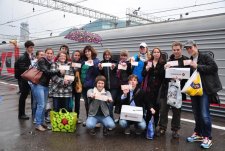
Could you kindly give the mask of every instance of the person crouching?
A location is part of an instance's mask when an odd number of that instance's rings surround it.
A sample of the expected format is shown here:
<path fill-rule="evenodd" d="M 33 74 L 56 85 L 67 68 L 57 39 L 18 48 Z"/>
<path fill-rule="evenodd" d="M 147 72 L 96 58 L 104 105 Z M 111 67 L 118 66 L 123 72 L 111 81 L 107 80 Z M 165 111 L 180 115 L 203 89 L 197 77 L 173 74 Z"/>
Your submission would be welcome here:
<path fill-rule="evenodd" d="M 111 128 L 115 128 L 115 124 L 113 120 L 110 116 L 109 112 L 108 103 L 113 102 L 112 97 L 109 91 L 106 91 L 104 87 L 105 87 L 106 78 L 103 76 L 97 76 L 95 80 L 95 86 L 93 89 L 89 89 L 87 93 L 87 96 L 89 100 L 89 106 L 88 117 L 86 123 L 86 127 L 90 130 L 90 134 L 93 135 L 95 135 L 96 134 L 95 127 L 97 123 L 99 123 L 103 124 L 103 135 L 108 135 L 108 129 Z"/>

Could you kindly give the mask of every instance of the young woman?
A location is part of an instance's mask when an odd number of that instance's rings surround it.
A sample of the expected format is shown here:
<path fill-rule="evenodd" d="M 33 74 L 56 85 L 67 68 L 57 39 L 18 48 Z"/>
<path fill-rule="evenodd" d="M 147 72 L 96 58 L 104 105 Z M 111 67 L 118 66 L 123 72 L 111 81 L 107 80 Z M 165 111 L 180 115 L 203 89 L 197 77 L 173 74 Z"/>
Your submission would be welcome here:
<path fill-rule="evenodd" d="M 34 83 L 33 87 L 34 93 L 33 92 L 36 102 L 37 106 L 35 114 L 36 124 L 36 129 L 40 131 L 45 131 L 44 118 L 46 102 L 47 102 L 49 89 L 48 86 L 49 86 L 49 82 L 52 76 L 60 75 L 60 71 L 58 70 L 53 70 L 55 71 L 50 70 L 54 54 L 53 50 L 51 48 L 47 48 L 45 51 L 45 57 L 40 58 L 37 63 L 37 68 L 43 72 L 41 79 L 40 77 L 40 83 L 36 85 Z"/>
<path fill-rule="evenodd" d="M 58 56 L 57 54 L 58 61 L 53 64 L 52 63 L 51 70 L 52 71 L 62 70 L 61 75 L 56 75 L 52 77 L 51 90 L 50 96 L 54 97 L 53 98 L 53 109 L 58 112 L 61 109 L 59 108 L 64 108 L 70 111 L 70 107 L 69 105 L 72 95 L 72 83 L 73 81 L 65 77 L 70 76 L 74 76 L 74 74 L 70 64 L 67 63 L 67 54 L 64 52 L 59 52 Z"/>
<path fill-rule="evenodd" d="M 106 79 L 104 76 L 97 76 L 95 80 L 95 86 L 93 89 L 89 89 L 87 93 L 87 95 L 89 99 L 89 108 L 88 117 L 86 122 L 86 126 L 89 130 L 90 128 L 90 133 L 91 135 L 95 135 L 96 134 L 95 129 L 96 124 L 98 123 L 102 123 L 104 127 L 103 128 L 103 135 L 107 135 L 108 134 L 108 130 L 109 128 L 111 129 L 115 127 L 115 124 L 113 120 L 110 116 L 108 105 L 108 103 L 111 103 L 112 101 L 112 97 L 109 91 L 106 91 L 104 87 L 105 87 Z"/>
<path fill-rule="evenodd" d="M 137 66 L 135 65 L 132 66 L 133 70 L 133 72 L 132 73 L 138 76 L 138 83 L 141 84 L 143 80 L 142 72 L 144 64 L 144 62 L 148 60 L 151 56 L 150 52 L 149 52 L 147 44 L 144 42 L 143 41 L 140 45 L 139 49 L 139 53 L 132 57 L 131 58 L 131 65 L 133 61 L 134 62 L 138 62 L 138 65 Z"/>
<path fill-rule="evenodd" d="M 99 70 L 100 74 L 106 77 L 106 90 L 110 91 L 113 100 L 110 104 L 109 102 L 110 117 L 114 119 L 113 112 L 113 107 L 114 103 L 117 99 L 119 91 L 119 83 L 114 81 L 118 81 L 117 72 L 117 61 L 116 61 L 112 59 L 112 55 L 111 51 L 107 49 L 103 53 L 103 59 L 99 64 Z M 111 63 L 111 66 L 104 66 L 103 67 L 104 63 Z"/>
<path fill-rule="evenodd" d="M 83 61 L 81 69 L 81 73 L 82 91 L 82 95 L 84 99 L 85 102 L 86 114 L 88 117 L 88 108 L 89 108 L 87 95 L 87 91 L 92 88 L 94 88 L 94 83 L 95 79 L 99 73 L 98 67 L 99 61 L 98 57 L 97 59 L 97 54 L 95 50 L 91 45 L 88 45 L 84 47 L 83 52 Z M 84 124 L 85 126 L 85 123 Z"/>
<path fill-rule="evenodd" d="M 77 114 L 78 120 L 78 124 L 80 124 L 82 122 L 80 118 L 79 119 L 80 111 L 80 101 L 82 89 L 82 86 L 80 90 L 78 90 L 75 88 L 77 81 L 78 83 L 81 79 L 80 78 L 81 72 L 81 68 L 79 67 L 79 63 L 81 66 L 81 52 L 79 50 L 75 50 L 73 53 L 71 58 L 72 62 L 72 67 L 75 77 L 74 83 L 72 84 L 73 88 L 73 97 L 75 98 L 74 102 L 75 100 L 75 106 L 74 110 Z M 78 64 L 78 66 L 73 65 L 74 63 Z M 78 76 L 75 75 L 80 75 Z"/>
<path fill-rule="evenodd" d="M 165 62 L 162 58 L 162 53 L 160 49 L 158 48 L 154 48 L 151 53 L 152 55 L 151 59 L 145 62 L 144 67 L 142 72 L 142 76 L 144 77 L 143 85 L 145 86 L 143 88 L 146 93 L 148 99 L 147 104 L 147 109 L 146 122 L 148 125 L 150 118 L 151 120 L 152 113 L 150 109 L 151 104 L 153 104 L 153 108 L 155 109 L 154 119 L 155 125 L 155 127 L 157 127 L 159 118 L 159 105 L 157 102 L 158 95 L 161 84 L 165 77 L 165 72 L 164 68 Z"/>

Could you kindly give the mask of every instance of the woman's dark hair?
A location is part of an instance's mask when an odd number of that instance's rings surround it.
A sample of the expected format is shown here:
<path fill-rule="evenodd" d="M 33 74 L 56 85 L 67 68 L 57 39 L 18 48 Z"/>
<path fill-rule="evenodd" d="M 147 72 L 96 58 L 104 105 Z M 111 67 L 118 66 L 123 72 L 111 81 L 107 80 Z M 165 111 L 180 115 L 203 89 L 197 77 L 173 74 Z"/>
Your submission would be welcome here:
<path fill-rule="evenodd" d="M 111 56 L 112 59 L 112 54 L 110 50 L 108 49 L 106 49 L 103 53 L 103 60 L 106 58 L 104 57 L 107 53 L 108 54 Z"/>
<path fill-rule="evenodd" d="M 45 54 L 48 50 L 52 50 L 52 51 L 54 55 L 54 52 L 52 48 L 46 48 L 45 50 Z"/>
<path fill-rule="evenodd" d="M 80 60 L 82 60 L 82 54 L 80 50 L 76 50 L 74 51 L 73 52 L 71 58 L 71 59 L 74 63 L 75 60 L 74 55 L 77 51 L 80 55 Z"/>
<path fill-rule="evenodd" d="M 59 58 L 61 54 L 67 55 L 66 56 L 66 61 L 65 62 L 67 63 L 69 59 L 68 56 L 69 55 L 65 52 L 60 51 L 57 56 L 57 58 Z M 58 60 L 59 59 L 57 59 L 57 60 Z"/>
<path fill-rule="evenodd" d="M 83 50 L 82 53 L 83 51 L 83 59 L 86 60 L 87 60 L 87 58 L 85 54 L 86 49 L 87 50 L 91 51 L 92 60 L 93 58 L 94 60 L 97 56 L 97 53 L 94 48 L 90 45 L 86 45 Z"/>
<path fill-rule="evenodd" d="M 106 81 L 106 78 L 104 76 L 100 75 L 96 77 L 95 82 L 95 86 L 97 86 L 97 82 L 99 81 L 103 81 L 105 85 Z"/>
<path fill-rule="evenodd" d="M 34 43 L 31 41 L 29 40 L 24 43 L 25 48 L 27 48 L 31 46 L 34 46 Z"/>
<path fill-rule="evenodd" d="M 69 56 L 69 47 L 67 45 L 63 44 L 64 45 L 61 45 L 59 50 L 61 50 L 61 48 L 66 48 L 67 51 L 66 52 Z"/>
<path fill-rule="evenodd" d="M 39 50 L 37 51 L 36 52 L 36 56 L 39 56 L 39 52 L 40 53 L 45 51 Z"/>
<path fill-rule="evenodd" d="M 158 61 L 160 63 L 164 62 L 162 55 L 162 52 L 159 47 L 155 47 L 155 48 L 154 47 L 151 53 L 152 54 L 151 59 L 151 60 L 155 60 L 154 59 L 153 53 L 155 49 L 156 51 L 156 49 L 159 50 L 160 54 L 160 57 Z"/>

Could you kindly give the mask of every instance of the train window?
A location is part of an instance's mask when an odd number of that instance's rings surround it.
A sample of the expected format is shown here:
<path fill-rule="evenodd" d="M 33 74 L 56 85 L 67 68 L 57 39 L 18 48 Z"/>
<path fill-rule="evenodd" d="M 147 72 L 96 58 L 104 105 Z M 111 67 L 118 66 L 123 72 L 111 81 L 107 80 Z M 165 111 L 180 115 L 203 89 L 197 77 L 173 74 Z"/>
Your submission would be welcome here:
<path fill-rule="evenodd" d="M 6 66 L 7 68 L 11 68 L 11 57 L 6 57 Z"/>
<path fill-rule="evenodd" d="M 112 59 L 118 61 L 119 61 L 120 57 L 120 54 L 115 54 L 117 53 L 113 54 L 112 55 Z"/>

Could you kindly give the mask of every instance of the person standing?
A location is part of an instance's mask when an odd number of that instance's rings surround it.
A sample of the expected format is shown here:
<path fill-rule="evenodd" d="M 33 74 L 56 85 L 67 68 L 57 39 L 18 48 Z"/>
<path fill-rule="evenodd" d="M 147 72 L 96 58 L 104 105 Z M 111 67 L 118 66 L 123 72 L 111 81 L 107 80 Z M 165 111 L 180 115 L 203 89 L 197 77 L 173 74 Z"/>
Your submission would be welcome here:
<path fill-rule="evenodd" d="M 192 104 L 192 109 L 194 114 L 195 124 L 194 132 L 191 136 L 187 138 L 187 141 L 190 142 L 201 141 L 201 145 L 199 145 L 203 148 L 210 148 L 212 145 L 212 138 L 211 134 L 212 126 L 209 108 L 210 104 L 209 103 L 209 95 L 216 93 L 222 89 L 222 85 L 219 78 L 218 73 L 218 67 L 216 63 L 210 55 L 201 53 L 198 49 L 196 42 L 192 40 L 188 40 L 184 45 L 184 47 L 187 51 L 190 56 L 192 61 L 190 65 L 193 70 L 197 70 L 200 74 L 203 90 L 203 95 L 201 96 L 191 96 Z"/>
<path fill-rule="evenodd" d="M 19 99 L 18 115 L 18 119 L 25 120 L 29 120 L 29 118 L 25 113 L 25 105 L 27 97 L 30 92 L 30 87 L 27 80 L 21 78 L 21 74 L 26 71 L 30 67 L 31 63 L 31 59 L 32 61 L 34 57 L 33 55 L 34 47 L 34 43 L 31 41 L 26 41 L 24 45 L 26 50 L 22 56 L 17 60 L 15 64 L 17 64 L 17 65 L 16 69 L 19 75 L 21 87 L 21 91 Z M 31 98 L 32 100 L 32 97 Z"/>
<path fill-rule="evenodd" d="M 162 85 L 162 88 L 160 92 L 160 114 L 159 125 L 159 129 L 157 129 L 157 133 L 156 134 L 157 136 L 164 135 L 166 131 L 168 122 L 168 114 L 170 107 L 171 109 L 173 114 L 171 123 L 172 137 L 175 138 L 179 138 L 179 134 L 178 132 L 180 128 L 181 109 L 182 108 L 179 108 L 173 107 L 167 104 L 167 98 L 169 83 L 172 80 L 179 80 L 177 79 L 165 79 Z M 189 58 L 183 55 L 182 54 L 182 43 L 177 41 L 176 41 L 172 43 L 172 53 L 173 53 L 170 57 L 168 61 L 177 61 L 178 65 L 172 67 L 175 68 L 184 68 L 184 60 L 189 60 Z M 187 80 L 185 79 L 183 79 L 179 81 L 181 85 L 180 88 L 182 89 L 185 84 Z M 186 94 L 182 94 L 182 100 L 186 100 Z M 170 65 L 168 62 L 164 67 L 165 69 L 170 67 Z"/>
<path fill-rule="evenodd" d="M 164 68 L 165 62 L 162 57 L 162 53 L 160 49 L 156 47 L 152 51 L 152 56 L 150 60 L 146 61 L 143 68 L 142 75 L 144 78 L 143 84 L 144 86 L 142 87 L 145 92 L 148 99 L 146 109 L 147 109 L 146 120 L 147 126 L 150 120 L 153 115 L 151 109 L 151 104 L 152 104 L 155 111 L 154 115 L 154 119 L 155 127 L 157 127 L 159 119 L 159 105 L 157 101 L 160 87 L 161 87 L 162 81 L 164 80 L 165 76 L 165 72 Z"/>
<path fill-rule="evenodd" d="M 49 87 L 49 82 L 52 76 L 56 75 L 60 75 L 60 71 L 59 70 L 53 71 L 50 70 L 51 65 L 53 61 L 54 52 L 53 52 L 52 48 L 47 48 L 45 51 L 45 56 L 38 59 L 37 62 L 37 68 L 43 72 L 43 73 L 38 84 L 33 84 L 33 90 L 34 98 L 36 106 L 35 114 L 36 124 L 35 128 L 40 131 L 45 131 L 47 127 L 44 122 L 45 109 L 48 98 L 48 94 L 49 90 L 48 85 Z"/>
<path fill-rule="evenodd" d="M 90 45 L 88 45 L 84 47 L 83 52 L 83 61 L 81 69 L 81 73 L 82 91 L 82 96 L 84 100 L 85 104 L 86 113 L 87 117 L 88 115 L 89 104 L 87 96 L 87 91 L 92 88 L 94 88 L 94 85 L 95 79 L 99 73 L 98 67 L 99 61 L 99 59 L 97 57 L 97 53 L 94 48 Z M 85 122 L 82 124 L 85 125 Z"/>
<path fill-rule="evenodd" d="M 137 75 L 138 79 L 138 84 L 141 84 L 143 80 L 142 72 L 144 64 L 144 62 L 148 60 L 150 57 L 151 59 L 151 55 L 148 49 L 148 47 L 146 43 L 144 42 L 143 41 L 140 45 L 139 49 L 139 53 L 132 57 L 131 57 L 130 61 L 131 61 L 133 71 L 131 72 L 136 75 Z M 137 65 L 132 64 L 135 62 L 139 62 L 138 63 Z"/>

